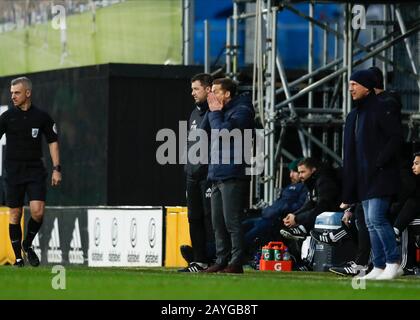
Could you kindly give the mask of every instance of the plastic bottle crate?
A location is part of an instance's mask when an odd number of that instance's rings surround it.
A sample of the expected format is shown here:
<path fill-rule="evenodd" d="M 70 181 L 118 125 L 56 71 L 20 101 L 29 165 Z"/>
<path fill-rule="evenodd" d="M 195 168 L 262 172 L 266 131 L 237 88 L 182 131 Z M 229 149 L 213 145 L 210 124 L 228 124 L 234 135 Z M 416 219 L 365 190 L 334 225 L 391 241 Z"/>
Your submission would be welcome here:
<path fill-rule="evenodd" d="M 282 242 L 269 242 L 268 245 L 264 246 L 264 248 L 271 251 L 273 258 L 273 260 L 265 260 L 264 258 L 264 254 L 261 255 L 260 261 L 260 265 L 259 270 L 262 271 L 273 271 L 282 272 L 280 271 L 287 272 L 292 271 L 292 261 L 290 260 L 284 261 L 286 260 L 274 260 L 274 248 L 277 247 L 282 253 L 283 254 L 287 248 Z"/>

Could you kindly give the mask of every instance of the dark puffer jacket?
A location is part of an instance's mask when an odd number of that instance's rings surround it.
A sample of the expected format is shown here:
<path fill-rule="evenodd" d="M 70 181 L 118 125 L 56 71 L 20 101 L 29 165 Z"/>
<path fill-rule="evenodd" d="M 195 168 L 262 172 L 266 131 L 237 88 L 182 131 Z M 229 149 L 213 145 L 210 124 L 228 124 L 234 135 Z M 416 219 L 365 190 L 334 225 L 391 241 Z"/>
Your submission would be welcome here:
<path fill-rule="evenodd" d="M 209 127 L 212 131 L 211 142 L 211 158 L 209 162 L 208 175 L 208 179 L 212 181 L 223 181 L 232 178 L 239 178 L 244 179 L 248 178 L 245 170 L 247 166 L 244 157 L 244 130 L 249 129 L 254 130 L 255 126 L 254 121 L 255 114 L 250 95 L 244 94 L 235 97 L 219 111 L 208 111 L 204 120 L 202 128 L 208 131 Z M 221 136 L 213 133 L 224 129 L 231 134 L 234 129 L 240 130 L 242 143 L 235 143 L 234 139 L 230 138 L 228 143 L 223 143 Z M 241 155 L 241 159 L 235 159 L 235 155 Z"/>
<path fill-rule="evenodd" d="M 301 224 L 310 229 L 312 228 L 318 215 L 327 211 L 335 211 L 339 210 L 340 198 L 340 189 L 335 176 L 332 171 L 326 168 L 320 168 L 310 177 L 304 183 L 308 190 L 307 200 L 304 204 L 298 211 L 294 212 L 295 216 L 295 221 L 297 224 Z"/>

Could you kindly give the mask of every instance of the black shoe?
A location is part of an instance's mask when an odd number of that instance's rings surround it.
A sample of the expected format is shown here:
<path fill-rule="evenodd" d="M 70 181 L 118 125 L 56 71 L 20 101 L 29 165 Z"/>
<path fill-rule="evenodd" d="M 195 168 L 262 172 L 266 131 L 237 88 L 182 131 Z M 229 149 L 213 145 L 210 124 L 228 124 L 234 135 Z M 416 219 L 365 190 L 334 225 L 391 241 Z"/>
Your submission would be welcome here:
<path fill-rule="evenodd" d="M 315 239 L 317 242 L 331 245 L 335 245 L 339 243 L 339 241 L 343 240 L 350 237 L 349 233 L 346 227 L 341 227 L 337 229 L 330 231 L 318 232 L 314 230 L 311 230 L 310 233 L 311 237 Z"/>
<path fill-rule="evenodd" d="M 215 263 L 215 264 L 206 269 L 207 270 L 205 270 L 201 272 L 208 273 L 216 273 L 221 271 L 225 269 L 226 267 L 226 265 L 223 265 Z"/>
<path fill-rule="evenodd" d="M 16 262 L 14 264 L 15 267 L 24 267 L 24 260 L 22 259 L 16 259 Z"/>
<path fill-rule="evenodd" d="M 193 262 L 194 258 L 193 248 L 191 246 L 187 245 L 183 245 L 181 246 L 180 247 L 180 251 L 182 256 L 188 264 L 191 264 Z"/>
<path fill-rule="evenodd" d="M 280 234 L 285 238 L 295 240 L 302 240 L 306 239 L 307 235 L 305 228 L 301 225 L 297 227 L 287 228 L 285 228 L 280 230 Z"/>
<path fill-rule="evenodd" d="M 178 272 L 187 272 L 196 273 L 201 272 L 207 269 L 207 264 L 198 263 L 194 262 L 191 262 L 186 268 L 178 270 Z"/>
<path fill-rule="evenodd" d="M 403 276 L 415 275 L 415 269 L 413 268 L 403 268 Z"/>
<path fill-rule="evenodd" d="M 241 265 L 230 264 L 225 268 L 222 270 L 218 272 L 220 273 L 244 273 L 243 266 Z"/>
<path fill-rule="evenodd" d="M 307 260 L 303 259 L 302 261 L 296 262 L 296 259 L 293 258 L 292 261 L 293 261 L 292 268 L 293 271 L 301 271 L 305 272 L 309 271 L 313 271 L 313 269 L 311 265 Z"/>
<path fill-rule="evenodd" d="M 355 276 L 359 274 L 361 272 L 367 273 L 368 269 L 368 266 L 358 265 L 353 261 L 352 261 L 342 264 L 344 265 L 329 268 L 329 271 L 339 275 L 346 276 Z"/>
<path fill-rule="evenodd" d="M 35 252 L 32 247 L 30 247 L 26 249 L 23 248 L 23 251 L 26 256 L 26 258 L 31 266 L 35 267 L 39 266 L 40 262 L 38 257 L 36 253 Z"/>
<path fill-rule="evenodd" d="M 418 248 L 420 248 L 420 235 L 416 235 L 415 240 L 415 246 Z"/>

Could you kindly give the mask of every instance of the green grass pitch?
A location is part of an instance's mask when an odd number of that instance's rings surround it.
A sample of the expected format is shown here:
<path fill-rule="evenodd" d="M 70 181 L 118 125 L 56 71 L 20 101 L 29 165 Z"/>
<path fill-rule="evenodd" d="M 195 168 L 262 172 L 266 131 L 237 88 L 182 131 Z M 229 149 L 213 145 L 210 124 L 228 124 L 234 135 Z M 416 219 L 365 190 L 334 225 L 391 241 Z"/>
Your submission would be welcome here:
<path fill-rule="evenodd" d="M 57 275 L 52 273 L 52 267 L 44 266 L 37 268 L 26 266 L 22 268 L 15 268 L 11 266 L 0 266 L 0 273 L 1 284 L 0 299 L 46 299 L 50 300 L 73 299 L 79 300 L 100 299 L 130 299 L 167 300 L 225 300 L 254 300 L 265 299 L 272 300 L 305 299 L 362 300 L 383 299 L 387 300 L 410 299 L 420 299 L 420 277 L 404 277 L 391 281 L 367 281 L 365 289 L 353 289 L 351 278 L 340 277 L 330 273 L 302 272 L 283 273 L 279 272 L 260 272 L 247 269 L 244 274 L 236 275 L 210 274 L 190 274 L 178 273 L 174 268 L 106 268 L 66 267 L 66 288 L 62 290 L 53 290 L 52 285 L 53 277 Z"/>
<path fill-rule="evenodd" d="M 96 32 L 94 32 L 91 12 L 80 14 L 70 15 L 67 19 L 67 43 L 69 56 L 62 60 L 61 53 L 60 31 L 53 29 L 51 22 L 32 26 L 18 30 L 0 33 L 0 76 L 46 70 L 110 63 L 132 63 L 163 64 L 167 62 L 173 64 L 178 64 L 182 62 L 182 7 L 180 1 L 166 0 L 131 0 L 96 10 Z"/>

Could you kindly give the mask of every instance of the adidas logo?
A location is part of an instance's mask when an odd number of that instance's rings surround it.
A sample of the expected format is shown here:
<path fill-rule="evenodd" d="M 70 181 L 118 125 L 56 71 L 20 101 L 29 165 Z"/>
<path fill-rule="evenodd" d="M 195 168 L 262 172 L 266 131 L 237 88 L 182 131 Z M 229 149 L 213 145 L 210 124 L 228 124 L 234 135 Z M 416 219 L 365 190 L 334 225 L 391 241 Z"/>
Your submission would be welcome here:
<path fill-rule="evenodd" d="M 42 258 L 41 251 L 39 237 L 39 233 L 37 233 L 32 243 L 32 247 L 35 252 L 39 258 L 39 259 L 41 263 L 41 256 Z"/>
<path fill-rule="evenodd" d="M 194 119 L 190 127 L 190 130 L 195 130 L 197 127 L 196 119 L 195 121 Z"/>
<path fill-rule="evenodd" d="M 83 252 L 82 248 L 80 230 L 78 218 L 76 218 L 72 234 L 72 238 L 70 243 L 69 260 L 70 263 L 79 264 L 83 264 L 84 262 Z"/>
<path fill-rule="evenodd" d="M 211 188 L 209 188 L 206 190 L 205 197 L 207 198 L 211 198 L 212 191 Z"/>
<path fill-rule="evenodd" d="M 58 223 L 58 218 L 54 218 L 53 228 L 51 232 L 49 244 L 49 248 L 47 254 L 47 259 L 48 263 L 62 263 L 62 252 L 60 248 L 59 228 Z"/>

